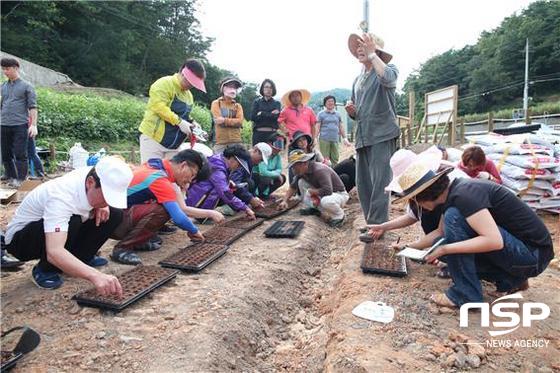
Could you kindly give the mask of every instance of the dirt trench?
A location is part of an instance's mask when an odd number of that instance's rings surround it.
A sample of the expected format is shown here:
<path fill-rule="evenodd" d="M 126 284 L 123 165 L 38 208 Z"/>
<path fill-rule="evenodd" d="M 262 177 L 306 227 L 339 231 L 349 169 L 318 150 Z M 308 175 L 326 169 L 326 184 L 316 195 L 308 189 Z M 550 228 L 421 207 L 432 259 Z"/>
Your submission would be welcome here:
<path fill-rule="evenodd" d="M 20 363 L 15 371 L 101 371 L 105 370 L 128 371 L 222 371 L 226 370 L 253 371 L 297 370 L 320 371 L 324 368 L 328 335 L 319 306 L 335 276 L 335 267 L 327 264 L 334 258 L 344 256 L 355 233 L 352 224 L 358 208 L 354 200 L 349 206 L 348 219 L 343 227 L 333 230 L 316 218 L 299 216 L 296 209 L 276 219 L 305 220 L 305 228 L 297 239 L 264 239 L 263 231 L 274 221 L 268 221 L 234 243 L 228 253 L 199 274 L 190 275 L 180 274 L 175 280 L 119 313 L 79 307 L 70 299 L 76 292 L 89 286 L 85 281 L 68 278 L 61 289 L 51 292 L 38 290 L 29 280 L 30 262 L 22 271 L 2 274 L 2 330 L 21 324 L 30 324 L 44 336 L 40 348 Z M 144 264 L 153 264 L 188 242 L 184 232 L 164 237 L 164 247 L 158 252 L 142 254 Z M 111 263 L 105 272 L 120 273 L 130 267 Z M 108 254 L 113 243 L 109 242 L 102 250 L 102 254 Z"/>

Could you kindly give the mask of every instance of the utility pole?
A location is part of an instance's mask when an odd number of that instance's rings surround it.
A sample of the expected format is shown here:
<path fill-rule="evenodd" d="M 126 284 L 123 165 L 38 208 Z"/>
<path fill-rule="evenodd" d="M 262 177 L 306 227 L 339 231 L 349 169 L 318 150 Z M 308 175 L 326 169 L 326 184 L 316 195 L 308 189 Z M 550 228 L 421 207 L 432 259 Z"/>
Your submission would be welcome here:
<path fill-rule="evenodd" d="M 528 78 L 529 72 L 529 41 L 527 37 L 526 41 L 526 45 L 525 64 L 525 79 L 524 90 L 523 105 L 524 115 L 527 116 L 528 106 L 528 102 L 529 82 Z"/>
<path fill-rule="evenodd" d="M 360 27 L 363 32 L 366 33 L 369 31 L 369 0 L 363 0 L 363 19 L 361 23 L 360 22 Z"/>

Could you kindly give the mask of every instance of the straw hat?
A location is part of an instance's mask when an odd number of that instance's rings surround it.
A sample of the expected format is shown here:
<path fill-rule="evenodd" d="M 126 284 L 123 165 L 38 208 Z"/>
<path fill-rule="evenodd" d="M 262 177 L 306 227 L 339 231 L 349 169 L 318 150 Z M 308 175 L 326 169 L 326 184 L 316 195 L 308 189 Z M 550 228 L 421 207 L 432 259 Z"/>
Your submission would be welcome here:
<path fill-rule="evenodd" d="M 387 65 L 391 60 L 393 56 L 383 50 L 384 45 L 384 41 L 379 37 L 375 35 L 370 34 L 378 47 L 376 53 L 381 59 Z M 348 47 L 353 56 L 357 58 L 358 56 L 357 50 L 360 44 L 363 40 L 359 35 L 355 34 L 351 34 L 348 39 Z"/>
<path fill-rule="evenodd" d="M 398 182 L 403 192 L 401 196 L 393 201 L 392 203 L 397 203 L 407 201 L 427 189 L 442 177 L 452 171 L 453 169 L 449 168 L 437 173 L 432 170 L 423 162 L 416 162 L 407 167 L 405 171 L 398 177 Z"/>
<path fill-rule="evenodd" d="M 308 103 L 311 97 L 311 93 L 308 90 L 304 89 L 294 89 L 285 93 L 282 97 L 281 101 L 283 105 L 283 106 L 287 107 L 291 106 L 289 99 L 290 94 L 293 92 L 299 91 L 301 93 L 302 97 L 302 104 L 305 105 Z"/>

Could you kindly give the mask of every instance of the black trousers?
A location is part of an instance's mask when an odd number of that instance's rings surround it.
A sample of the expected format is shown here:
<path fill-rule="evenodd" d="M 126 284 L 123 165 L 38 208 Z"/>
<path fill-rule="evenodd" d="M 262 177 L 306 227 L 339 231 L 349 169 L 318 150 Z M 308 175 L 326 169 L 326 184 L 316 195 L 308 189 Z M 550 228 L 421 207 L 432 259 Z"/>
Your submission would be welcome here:
<path fill-rule="evenodd" d="M 91 260 L 98 251 L 109 238 L 118 225 L 122 222 L 123 216 L 122 210 L 110 208 L 110 215 L 109 220 L 100 224 L 98 228 L 95 224 L 95 219 L 90 219 L 82 223 L 80 215 L 73 215 L 70 220 L 65 247 L 69 252 L 81 261 L 86 263 Z M 7 251 L 21 261 L 27 261 L 39 259 L 39 268 L 47 272 L 62 272 L 59 268 L 48 262 L 47 258 L 44 227 L 42 219 L 28 224 L 14 235 L 13 239 L 7 247 Z"/>
<path fill-rule="evenodd" d="M 266 131 L 259 131 L 253 130 L 252 135 L 252 144 L 253 146 L 258 143 L 261 142 L 267 142 L 269 137 L 272 135 L 270 134 L 276 133 L 276 130 Z"/>
<path fill-rule="evenodd" d="M 22 181 L 26 179 L 28 171 L 28 127 L 27 123 L 22 125 L 14 126 L 0 126 L 1 130 L 1 157 L 5 172 L 5 177 L 12 178 Z"/>

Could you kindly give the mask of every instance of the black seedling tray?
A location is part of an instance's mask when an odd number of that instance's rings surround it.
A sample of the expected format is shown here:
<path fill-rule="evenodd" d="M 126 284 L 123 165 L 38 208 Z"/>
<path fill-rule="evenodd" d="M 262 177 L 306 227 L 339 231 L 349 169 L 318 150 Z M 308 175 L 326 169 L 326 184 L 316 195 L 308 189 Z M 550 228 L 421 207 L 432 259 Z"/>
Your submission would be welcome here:
<path fill-rule="evenodd" d="M 240 217 L 226 221 L 225 223 L 220 226 L 224 227 L 233 228 L 239 229 L 250 230 L 255 228 L 262 224 L 265 220 L 264 218 L 257 218 L 254 220 L 250 220 L 245 217 L 246 216 L 242 216 Z"/>
<path fill-rule="evenodd" d="M 295 200 L 293 199 L 289 201 L 287 209 L 283 210 L 277 210 L 278 203 L 271 199 L 265 203 L 265 207 L 256 209 L 254 211 L 256 216 L 268 219 L 274 218 L 284 213 L 293 208 L 299 204 L 299 200 Z"/>
<path fill-rule="evenodd" d="M 228 227 L 220 226 L 215 226 L 209 230 L 204 233 L 205 241 L 203 242 L 208 243 L 226 245 L 230 244 L 248 232 L 248 230 Z"/>
<path fill-rule="evenodd" d="M 21 359 L 24 355 L 22 352 L 15 353 L 12 351 L 1 351 L 1 365 L 0 372 L 4 372 L 12 368 L 16 365 L 17 361 Z"/>
<path fill-rule="evenodd" d="M 203 269 L 226 253 L 229 248 L 227 245 L 214 244 L 202 242 L 187 247 L 159 262 L 160 266 L 178 269 L 185 271 L 197 272 Z"/>
<path fill-rule="evenodd" d="M 390 247 L 384 247 L 382 242 L 377 241 L 375 242 L 365 244 L 361 265 L 361 268 L 364 273 L 369 273 L 385 275 L 396 277 L 403 277 L 407 275 L 407 267 L 405 257 L 397 256 L 394 250 Z"/>
<path fill-rule="evenodd" d="M 271 238 L 294 238 L 300 233 L 304 226 L 305 222 L 303 221 L 277 221 L 264 232 L 265 236 Z"/>
<path fill-rule="evenodd" d="M 147 294 L 165 283 L 176 277 L 178 271 L 159 267 L 160 266 L 147 266 L 139 265 L 133 269 L 117 276 L 121 285 L 123 290 L 123 294 L 122 298 L 115 296 L 104 296 L 98 295 L 94 287 L 76 294 L 73 298 L 79 305 L 94 307 L 116 311 L 120 311 Z"/>

